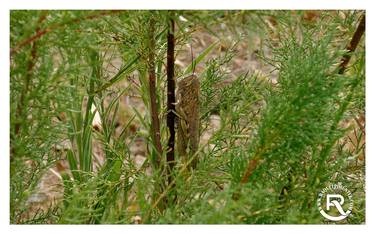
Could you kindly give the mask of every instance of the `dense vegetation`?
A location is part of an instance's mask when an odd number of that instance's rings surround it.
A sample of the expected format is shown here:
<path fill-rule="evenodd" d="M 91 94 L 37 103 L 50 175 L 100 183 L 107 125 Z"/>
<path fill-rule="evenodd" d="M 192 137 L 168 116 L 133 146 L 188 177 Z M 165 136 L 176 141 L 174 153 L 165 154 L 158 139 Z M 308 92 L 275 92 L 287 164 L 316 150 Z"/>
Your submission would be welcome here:
<path fill-rule="evenodd" d="M 365 71 L 364 35 L 357 46 L 350 44 L 364 14 L 360 11 L 11 11 L 10 36 L 10 137 L 11 141 L 10 164 L 10 223 L 233 223 L 323 223 L 328 222 L 318 212 L 316 201 L 318 192 L 330 183 L 340 182 L 352 191 L 354 203 L 353 213 L 341 223 L 363 223 L 365 219 L 364 157 Z M 195 72 L 200 82 L 200 143 L 197 152 L 190 152 L 189 160 L 185 160 L 175 151 L 170 151 L 175 142 L 171 140 L 170 117 L 179 115 L 173 111 L 167 90 L 174 90 L 172 79 L 177 80 Z M 167 59 L 172 50 L 175 63 Z M 193 167 L 189 166 L 196 157 L 198 163 Z"/>

